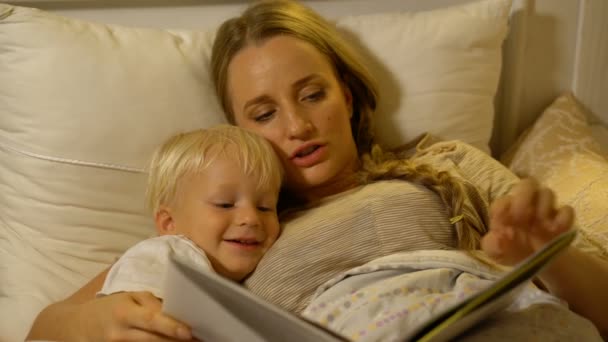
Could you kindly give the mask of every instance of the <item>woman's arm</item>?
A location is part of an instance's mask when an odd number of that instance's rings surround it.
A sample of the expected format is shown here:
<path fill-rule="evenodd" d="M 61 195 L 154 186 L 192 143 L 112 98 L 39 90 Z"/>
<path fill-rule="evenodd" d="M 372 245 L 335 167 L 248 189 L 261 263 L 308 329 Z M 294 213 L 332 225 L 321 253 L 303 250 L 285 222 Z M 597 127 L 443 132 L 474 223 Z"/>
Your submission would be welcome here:
<path fill-rule="evenodd" d="M 35 339 L 68 341 L 165 341 L 188 340 L 192 339 L 189 327 L 161 313 L 161 302 L 151 294 L 147 292 L 125 292 L 99 298 L 95 298 L 95 294 L 101 288 L 109 270 L 108 268 L 97 276 L 71 296 L 62 301 L 53 304 L 41 311 L 34 322 L 27 339 Z"/>
<path fill-rule="evenodd" d="M 36 318 L 28 335 L 27 339 L 47 339 L 51 338 L 57 340 L 66 341 L 70 340 L 70 336 L 78 336 L 78 330 L 83 326 L 72 319 L 79 318 L 78 311 L 83 304 L 94 298 L 97 291 L 101 288 L 110 268 L 108 268 L 99 274 L 76 292 L 64 300 L 50 305 L 41 311 Z M 70 324 L 61 322 L 73 322 Z"/>
<path fill-rule="evenodd" d="M 517 184 L 509 195 L 496 200 L 492 205 L 490 216 L 490 231 L 482 238 L 482 249 L 497 262 L 508 265 L 514 265 L 540 249 L 558 235 L 572 228 L 574 220 L 574 211 L 570 206 L 556 207 L 554 193 L 550 189 L 541 187 L 535 180 L 527 179 Z M 608 317 L 605 312 L 608 307 L 608 263 L 573 247 L 569 247 L 540 274 L 540 279 L 549 291 L 568 302 L 572 310 L 592 321 L 605 337 L 608 332 Z"/>
<path fill-rule="evenodd" d="M 556 208 L 554 193 L 549 189 L 543 188 L 534 180 L 519 180 L 510 170 L 486 154 L 467 144 L 452 141 L 439 143 L 429 146 L 418 146 L 429 153 L 422 157 L 437 168 L 455 171 L 477 186 L 485 200 L 492 204 L 490 215 L 490 231 L 482 240 L 482 249 L 497 262 L 509 265 L 513 265 L 535 252 L 560 233 L 572 227 L 575 213 L 568 207 Z M 600 330 L 604 336 L 608 336 L 608 317 L 605 313 L 608 304 L 608 263 L 572 247 L 552 263 L 542 274 L 541 279 L 551 292 L 568 302 L 572 310 L 591 320 Z"/>
<path fill-rule="evenodd" d="M 604 337 L 608 336 L 608 263 L 601 259 L 585 253 L 571 246 L 541 273 L 540 278 L 550 292 L 567 301 L 572 310 L 586 317 L 594 323 Z"/>

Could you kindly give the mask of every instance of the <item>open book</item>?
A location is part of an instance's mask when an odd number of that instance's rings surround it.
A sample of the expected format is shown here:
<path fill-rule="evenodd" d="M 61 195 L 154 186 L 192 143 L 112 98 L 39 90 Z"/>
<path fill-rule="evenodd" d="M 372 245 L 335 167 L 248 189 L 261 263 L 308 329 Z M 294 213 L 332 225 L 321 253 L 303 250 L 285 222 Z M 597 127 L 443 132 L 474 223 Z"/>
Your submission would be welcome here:
<path fill-rule="evenodd" d="M 348 339 L 321 326 L 288 312 L 257 297 L 241 286 L 214 273 L 198 271 L 173 258 L 167 274 L 166 291 L 163 303 L 163 311 L 191 326 L 195 337 L 207 342 L 240 341 L 260 342 L 265 341 L 348 341 Z M 407 341 L 445 341 L 457 336 L 492 314 L 507 307 L 511 303 L 523 284 L 532 278 L 552 259 L 575 239 L 576 231 L 570 231 L 560 235 L 544 248 L 528 258 L 484 290 L 470 297 L 439 315 L 414 332 Z"/>

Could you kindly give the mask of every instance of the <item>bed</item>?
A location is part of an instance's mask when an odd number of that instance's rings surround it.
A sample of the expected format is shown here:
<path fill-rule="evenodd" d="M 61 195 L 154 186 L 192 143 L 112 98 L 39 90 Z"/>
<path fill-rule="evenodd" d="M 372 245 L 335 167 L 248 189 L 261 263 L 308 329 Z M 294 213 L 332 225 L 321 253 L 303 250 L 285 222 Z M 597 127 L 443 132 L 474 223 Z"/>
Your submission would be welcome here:
<path fill-rule="evenodd" d="M 0 341 L 21 341 L 38 311 L 49 303 L 65 297 L 115 260 L 126 248 L 154 233 L 152 222 L 144 208 L 145 165 L 153 147 L 175 132 L 224 122 L 209 79 L 208 62 L 214 29 L 223 19 L 240 13 L 247 1 L 182 0 L 110 1 L 38 1 L 0 3 Z M 578 245 L 590 252 L 608 258 L 608 79 L 608 3 L 603 0 L 425 0 L 322 0 L 305 2 L 331 19 L 361 49 L 382 86 L 377 135 L 387 145 L 398 146 L 427 131 L 444 139 L 460 139 L 488 152 L 520 176 L 535 176 L 557 191 L 560 201 L 575 206 L 580 233 Z"/>

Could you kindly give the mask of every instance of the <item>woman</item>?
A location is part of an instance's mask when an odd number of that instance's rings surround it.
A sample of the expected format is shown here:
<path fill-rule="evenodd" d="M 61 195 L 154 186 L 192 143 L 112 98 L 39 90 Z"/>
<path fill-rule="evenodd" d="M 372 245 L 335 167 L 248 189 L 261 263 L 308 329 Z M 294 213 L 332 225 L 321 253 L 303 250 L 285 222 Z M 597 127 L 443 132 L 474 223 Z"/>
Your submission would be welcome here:
<path fill-rule="evenodd" d="M 229 121 L 264 136 L 273 144 L 286 169 L 284 206 L 289 209 L 284 216 L 282 235 L 246 283 L 253 292 L 287 309 L 298 312 L 306 305 L 315 288 L 334 275 L 378 257 L 401 251 L 421 249 L 482 249 L 497 261 L 509 264 L 516 263 L 540 248 L 556 235 L 572 227 L 573 213 L 570 207 L 555 208 L 553 192 L 530 180 L 521 181 L 506 195 L 515 178 L 488 157 L 483 167 L 475 169 L 464 156 L 477 153 L 466 146 L 465 153 L 449 144 L 424 149 L 413 157 L 406 158 L 407 153 L 384 151 L 375 144 L 370 130 L 377 95 L 373 80 L 357 57 L 327 22 L 308 8 L 290 1 L 272 1 L 255 4 L 240 16 L 226 22 L 219 31 L 214 45 L 212 65 L 216 89 Z M 147 293 L 124 293 L 93 300 L 107 273 L 103 272 L 68 299 L 50 306 L 40 313 L 28 338 L 70 340 L 93 338 L 157 341 L 191 339 L 188 327 L 160 313 L 160 303 Z M 604 332 L 608 331 L 608 321 L 602 310 L 608 303 L 604 289 L 608 287 L 608 265 L 571 247 L 541 274 L 541 280 L 551 292 L 568 301 L 572 309 L 593 322 Z M 503 184 L 496 189 L 478 189 L 472 185 L 479 176 L 501 178 Z M 459 157 L 459 165 L 448 173 L 436 171 L 452 162 Z M 493 204 L 489 215 L 486 205 L 490 200 Z M 416 210 L 425 210 L 422 216 Z"/>

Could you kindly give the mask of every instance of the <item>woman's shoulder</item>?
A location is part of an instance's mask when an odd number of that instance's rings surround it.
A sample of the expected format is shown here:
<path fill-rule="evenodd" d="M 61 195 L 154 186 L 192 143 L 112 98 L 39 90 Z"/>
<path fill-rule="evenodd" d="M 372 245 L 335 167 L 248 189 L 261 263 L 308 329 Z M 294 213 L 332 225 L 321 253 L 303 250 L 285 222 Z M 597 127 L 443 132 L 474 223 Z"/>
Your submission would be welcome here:
<path fill-rule="evenodd" d="M 472 183 L 486 195 L 489 202 L 493 201 L 494 199 L 507 193 L 510 189 L 519 179 L 516 175 L 494 158 L 485 152 L 467 143 L 457 140 L 453 140 L 443 141 L 435 137 L 427 135 L 416 144 L 415 149 L 412 154 L 412 158 L 422 163 L 428 164 L 441 171 L 446 171 L 455 176 L 460 177 L 465 181 Z"/>
<path fill-rule="evenodd" d="M 415 146 L 415 150 L 414 157 L 418 159 L 422 159 L 430 163 L 442 165 L 449 162 L 450 164 L 459 165 L 463 163 L 477 164 L 481 165 L 492 164 L 497 161 L 487 153 L 474 146 L 459 140 L 444 140 L 429 134 L 422 136 L 422 137 Z"/>

